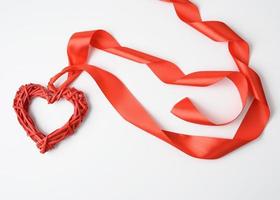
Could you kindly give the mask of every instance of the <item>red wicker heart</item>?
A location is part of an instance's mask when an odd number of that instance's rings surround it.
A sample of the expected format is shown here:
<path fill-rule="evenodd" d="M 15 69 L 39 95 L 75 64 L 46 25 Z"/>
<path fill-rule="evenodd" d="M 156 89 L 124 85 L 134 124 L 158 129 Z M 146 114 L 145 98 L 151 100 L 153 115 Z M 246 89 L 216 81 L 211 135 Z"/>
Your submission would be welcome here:
<path fill-rule="evenodd" d="M 84 93 L 73 88 L 66 88 L 58 94 L 53 92 L 42 86 L 37 84 L 29 84 L 20 87 L 20 88 L 16 94 L 14 101 L 14 108 L 18 119 L 20 123 L 27 133 L 36 144 L 42 154 L 51 149 L 58 143 L 68 136 L 72 134 L 79 126 L 83 120 L 88 110 L 88 105 Z M 29 114 L 29 106 L 33 98 L 38 97 L 46 99 L 48 103 L 52 103 L 59 100 L 63 98 L 67 100 L 73 104 L 74 108 L 74 113 L 66 124 L 60 128 L 47 135 L 42 133 L 38 128 L 32 119 Z"/>

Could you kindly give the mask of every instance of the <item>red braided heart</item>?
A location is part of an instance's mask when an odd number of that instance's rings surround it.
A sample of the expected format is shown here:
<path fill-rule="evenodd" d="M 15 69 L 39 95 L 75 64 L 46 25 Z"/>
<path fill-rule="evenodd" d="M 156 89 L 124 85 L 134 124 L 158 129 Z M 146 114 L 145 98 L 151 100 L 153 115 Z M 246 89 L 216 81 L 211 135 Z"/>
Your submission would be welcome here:
<path fill-rule="evenodd" d="M 17 93 L 15 97 L 13 106 L 17 115 L 18 120 L 27 133 L 36 144 L 42 154 L 51 149 L 58 143 L 68 136 L 74 133 L 75 129 L 77 129 L 83 120 L 88 110 L 88 105 L 84 93 L 73 88 L 66 88 L 59 92 L 53 92 L 42 86 L 37 84 L 29 84 L 21 86 Z M 74 108 L 74 113 L 66 124 L 60 128 L 47 135 L 41 132 L 38 128 L 29 114 L 29 106 L 31 102 L 35 97 L 45 98 L 49 103 L 53 103 L 63 98 L 67 100 L 73 104 Z"/>

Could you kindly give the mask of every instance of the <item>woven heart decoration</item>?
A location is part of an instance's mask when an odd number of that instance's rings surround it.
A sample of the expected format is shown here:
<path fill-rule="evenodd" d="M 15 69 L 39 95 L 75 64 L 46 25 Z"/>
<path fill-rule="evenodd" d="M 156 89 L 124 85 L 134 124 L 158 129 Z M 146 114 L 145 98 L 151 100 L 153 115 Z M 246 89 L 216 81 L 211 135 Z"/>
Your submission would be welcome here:
<path fill-rule="evenodd" d="M 58 92 L 52 91 L 38 84 L 28 84 L 20 87 L 15 97 L 13 106 L 17 116 L 19 122 L 32 140 L 35 142 L 41 153 L 44 153 L 52 148 L 61 141 L 75 132 L 85 117 L 87 113 L 88 108 L 88 104 L 86 99 L 84 93 L 74 88 L 66 88 Z M 49 134 L 45 134 L 40 131 L 31 117 L 29 113 L 29 107 L 32 100 L 37 97 L 45 99 L 51 104 L 61 99 L 65 99 L 73 104 L 74 108 L 74 112 L 68 121 L 65 125 Z"/>

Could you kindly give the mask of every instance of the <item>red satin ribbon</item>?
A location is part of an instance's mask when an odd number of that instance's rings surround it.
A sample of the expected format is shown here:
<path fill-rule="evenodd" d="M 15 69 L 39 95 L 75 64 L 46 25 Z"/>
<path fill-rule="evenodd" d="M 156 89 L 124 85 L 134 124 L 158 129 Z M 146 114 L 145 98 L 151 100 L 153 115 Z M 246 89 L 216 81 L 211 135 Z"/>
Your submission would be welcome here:
<path fill-rule="evenodd" d="M 224 23 L 217 21 L 202 21 L 198 8 L 191 2 L 187 0 L 163 0 L 172 3 L 179 18 L 184 22 L 216 42 L 227 42 L 229 51 L 237 66 L 239 71 L 201 71 L 185 75 L 174 63 L 127 47 L 121 46 L 114 37 L 104 30 L 100 30 L 76 33 L 71 37 L 68 47 L 68 53 L 70 65 L 64 69 L 50 80 L 48 88 L 55 89 L 54 82 L 63 74 L 68 73 L 68 79 L 59 87 L 59 91 L 65 88 L 70 84 L 84 71 L 88 72 L 98 85 L 111 104 L 122 117 L 129 122 L 181 150 L 187 154 L 194 157 L 206 159 L 213 159 L 218 158 L 257 138 L 262 132 L 268 121 L 270 113 L 259 76 L 249 65 L 249 47 L 246 41 L 243 39 Z M 236 132 L 235 136 L 231 139 L 189 135 L 163 130 L 148 113 L 127 88 L 116 76 L 98 67 L 87 64 L 89 52 L 90 48 L 96 48 L 139 63 L 146 64 L 157 77 L 165 83 L 169 84 L 184 85 L 202 87 L 211 85 L 223 79 L 228 78 L 234 83 L 239 92 L 243 107 L 244 108 L 250 93 L 254 100 Z M 202 113 L 198 110 L 189 98 L 184 98 L 173 107 L 172 113 L 183 120 L 199 124 L 214 126 L 230 123 L 232 121 L 222 124 L 217 124 L 211 121 Z"/>

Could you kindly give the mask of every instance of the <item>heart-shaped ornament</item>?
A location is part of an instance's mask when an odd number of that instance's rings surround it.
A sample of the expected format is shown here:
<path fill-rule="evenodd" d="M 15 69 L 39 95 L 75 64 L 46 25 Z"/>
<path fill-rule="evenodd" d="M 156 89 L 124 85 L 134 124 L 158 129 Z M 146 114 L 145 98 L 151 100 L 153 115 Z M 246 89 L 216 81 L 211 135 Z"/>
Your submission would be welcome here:
<path fill-rule="evenodd" d="M 86 99 L 84 93 L 74 88 L 66 88 L 59 92 L 54 92 L 38 84 L 28 84 L 20 87 L 20 88 L 16 94 L 13 107 L 17 115 L 18 120 L 31 139 L 35 142 L 41 153 L 45 153 L 47 151 L 51 149 L 58 143 L 73 133 L 79 126 L 83 120 L 87 113 L 88 108 L 88 104 Z M 29 107 L 32 100 L 37 97 L 42 98 L 47 100 L 50 104 L 63 98 L 72 103 L 74 107 L 74 112 L 68 121 L 65 125 L 49 134 L 45 134 L 40 131 L 36 125 L 34 121 L 29 114 Z"/>

